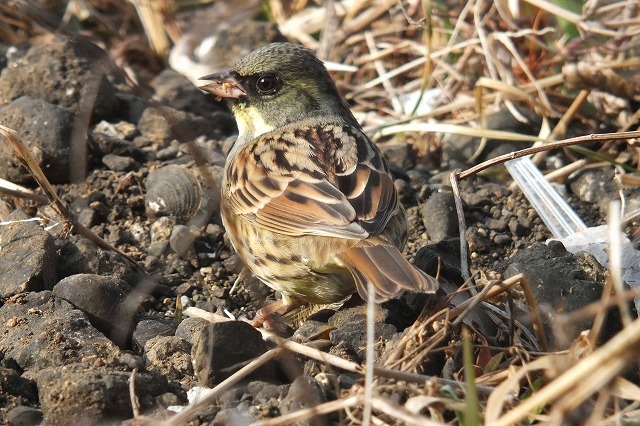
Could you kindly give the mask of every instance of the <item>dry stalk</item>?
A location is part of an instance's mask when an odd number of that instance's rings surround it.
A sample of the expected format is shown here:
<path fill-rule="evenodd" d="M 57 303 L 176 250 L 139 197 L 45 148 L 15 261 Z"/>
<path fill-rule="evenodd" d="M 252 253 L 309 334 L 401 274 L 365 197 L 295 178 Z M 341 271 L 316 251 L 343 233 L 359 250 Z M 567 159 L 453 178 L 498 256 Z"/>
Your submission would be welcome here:
<path fill-rule="evenodd" d="M 135 381 L 138 369 L 134 368 L 130 375 L 129 382 L 129 395 L 133 413 L 134 417 L 139 417 L 141 413 L 140 412 L 140 405 L 139 400 L 136 394 L 135 387 Z"/>
<path fill-rule="evenodd" d="M 135 270 L 142 270 L 141 266 L 131 257 L 105 241 L 88 228 L 78 222 L 68 207 L 58 196 L 55 190 L 32 155 L 28 148 L 19 137 L 16 131 L 7 127 L 0 125 L 0 134 L 4 136 L 10 143 L 20 160 L 43 190 L 53 208 L 61 217 L 65 222 L 65 226 L 69 228 L 70 230 L 95 243 L 98 247 L 115 252 L 119 256 Z"/>
<path fill-rule="evenodd" d="M 600 348 L 589 355 L 581 359 L 570 368 L 541 389 L 501 416 L 503 402 L 506 397 L 506 391 L 514 384 L 513 380 L 506 381 L 496 388 L 496 392 L 489 397 L 486 413 L 486 423 L 498 426 L 506 426 L 519 422 L 530 414 L 533 410 L 555 401 L 560 401 L 567 409 L 572 409 L 612 381 L 631 362 L 635 360 L 640 353 L 640 319 L 636 319 L 633 323 L 626 327 Z M 526 370 L 530 371 L 541 369 L 548 370 L 553 368 L 560 359 L 553 356 L 548 356 L 539 359 L 530 364 Z M 520 376 L 521 372 L 513 377 Z"/>
<path fill-rule="evenodd" d="M 49 200 L 46 196 L 37 193 L 27 188 L 15 184 L 4 179 L 0 179 L 0 194 L 4 194 L 10 196 L 29 200 L 34 201 L 40 204 L 47 204 Z"/>
<path fill-rule="evenodd" d="M 612 133 L 594 134 L 572 138 L 561 141 L 551 143 L 541 146 L 533 147 L 514 152 L 499 156 L 470 168 L 462 172 L 457 173 L 458 179 L 464 179 L 481 171 L 504 162 L 539 152 L 562 148 L 587 142 L 600 141 L 619 140 L 632 139 L 640 137 L 640 131 L 630 131 L 628 132 Z"/>

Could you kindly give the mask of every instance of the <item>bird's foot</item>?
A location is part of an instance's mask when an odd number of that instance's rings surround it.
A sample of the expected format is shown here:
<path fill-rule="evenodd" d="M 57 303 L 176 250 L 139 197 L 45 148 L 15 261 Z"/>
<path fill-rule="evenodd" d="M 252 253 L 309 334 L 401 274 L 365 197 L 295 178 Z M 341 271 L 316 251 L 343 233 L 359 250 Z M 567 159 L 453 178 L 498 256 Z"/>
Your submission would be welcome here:
<path fill-rule="evenodd" d="M 281 317 L 296 309 L 305 303 L 297 300 L 292 303 L 285 304 L 282 300 L 278 300 L 278 301 L 271 303 L 258 310 L 252 324 L 255 327 L 263 327 L 265 330 L 277 332 L 285 325 Z"/>

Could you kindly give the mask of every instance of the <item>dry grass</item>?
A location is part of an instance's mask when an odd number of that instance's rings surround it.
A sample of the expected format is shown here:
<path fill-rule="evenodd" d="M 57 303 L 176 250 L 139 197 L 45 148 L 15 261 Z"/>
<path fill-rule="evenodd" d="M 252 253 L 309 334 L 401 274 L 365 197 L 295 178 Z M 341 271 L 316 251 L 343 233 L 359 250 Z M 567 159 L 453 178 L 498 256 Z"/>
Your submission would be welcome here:
<path fill-rule="evenodd" d="M 450 8 L 444 2 L 409 0 L 334 0 L 324 2 L 265 0 L 269 15 L 287 36 L 316 50 L 323 59 L 355 67 L 356 72 L 335 71 L 334 76 L 365 128 L 380 141 L 395 137 L 407 137 L 425 164 L 434 164 L 445 134 L 454 133 L 545 145 L 564 138 L 572 122 L 578 121 L 595 134 L 603 123 L 620 134 L 582 138 L 602 142 L 597 156 L 579 156 L 571 170 L 605 159 L 626 165 L 617 169 L 624 175 L 638 168 L 638 131 L 640 91 L 640 34 L 639 5 L 634 1 L 587 1 L 580 12 L 570 12 L 546 0 L 516 2 L 473 0 Z M 341 410 L 352 423 L 395 424 L 441 424 L 445 423 L 507 425 L 533 421 L 546 424 L 567 424 L 577 417 L 585 424 L 627 424 L 640 418 L 640 387 L 622 377 L 640 355 L 640 320 L 631 317 L 622 301 L 637 295 L 622 292 L 616 263 L 612 261 L 610 292 L 604 291 L 603 300 L 578 312 L 561 315 L 559 320 L 568 322 L 591 318 L 595 326 L 567 344 L 568 351 L 549 351 L 542 329 L 539 308 L 523 276 L 503 281 L 478 280 L 483 271 L 469 271 L 467 290 L 451 291 L 450 299 L 426 308 L 383 364 L 366 368 L 304 345 L 265 335 L 276 347 L 209 392 L 207 398 L 165 422 L 178 425 L 247 374 L 285 349 L 328 364 L 337 369 L 361 373 L 367 377 L 363 386 L 354 386 L 335 401 L 273 419 L 258 421 L 256 425 L 286 424 Z M 552 124 L 545 133 L 535 137 L 483 129 L 485 116 L 505 107 L 522 120 L 516 106 L 527 106 Z M 133 0 L 154 51 L 166 55 L 168 39 L 163 26 L 186 1 L 160 1 L 162 7 L 144 8 L 156 2 Z M 13 43 L 44 31 L 18 9 L 0 5 L 0 39 Z M 125 2 L 75 0 L 66 12 L 79 18 L 80 10 L 96 23 L 113 22 L 115 11 L 126 11 L 130 20 L 131 6 Z M 421 374 L 428 357 L 443 351 L 451 356 L 464 352 L 464 364 L 455 381 Z M 605 310 L 618 303 L 625 323 L 624 329 L 601 347 L 596 344 Z M 536 326 L 534 336 L 502 308 L 514 296 L 527 305 Z M 510 345 L 490 347 L 478 316 L 490 311 L 492 320 L 509 337 Z M 402 389 L 408 397 L 402 406 L 381 397 L 392 386 Z M 460 180 L 507 157 L 455 175 Z M 118 29 L 140 28 L 125 19 L 118 19 Z M 567 143 L 533 149 L 542 153 Z M 184 314 L 203 315 L 193 309 Z M 588 102 L 596 108 L 583 108 Z"/>

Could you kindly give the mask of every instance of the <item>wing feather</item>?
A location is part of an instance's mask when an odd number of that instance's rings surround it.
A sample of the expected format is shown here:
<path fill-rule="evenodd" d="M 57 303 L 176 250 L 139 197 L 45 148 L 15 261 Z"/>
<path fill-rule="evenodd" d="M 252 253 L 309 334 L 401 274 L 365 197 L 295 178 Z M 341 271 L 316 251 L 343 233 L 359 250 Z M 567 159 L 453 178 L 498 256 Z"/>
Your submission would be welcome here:
<path fill-rule="evenodd" d="M 257 225 L 290 236 L 317 235 L 355 239 L 363 239 L 380 233 L 396 210 L 398 202 L 396 191 L 386 165 L 375 145 L 357 128 L 347 125 L 324 125 L 292 130 L 281 133 L 267 133 L 238 152 L 228 166 L 226 174 L 229 190 L 225 192 L 225 201 L 234 214 L 243 216 Z"/>

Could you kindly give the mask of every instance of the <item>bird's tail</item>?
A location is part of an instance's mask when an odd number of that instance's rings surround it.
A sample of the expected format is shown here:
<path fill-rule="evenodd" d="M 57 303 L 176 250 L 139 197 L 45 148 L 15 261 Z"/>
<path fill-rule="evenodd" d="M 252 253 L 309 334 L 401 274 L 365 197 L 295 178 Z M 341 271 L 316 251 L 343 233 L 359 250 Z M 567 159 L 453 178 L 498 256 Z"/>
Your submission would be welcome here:
<path fill-rule="evenodd" d="M 425 293 L 435 293 L 439 286 L 439 281 L 417 268 L 407 261 L 396 247 L 392 245 L 382 244 L 383 245 L 359 246 L 351 248 L 340 254 L 340 257 L 352 274 L 356 283 L 357 289 L 361 297 L 366 301 L 368 296 L 367 283 L 371 282 L 375 288 L 375 299 L 376 303 L 384 302 L 397 296 L 406 291 Z"/>

